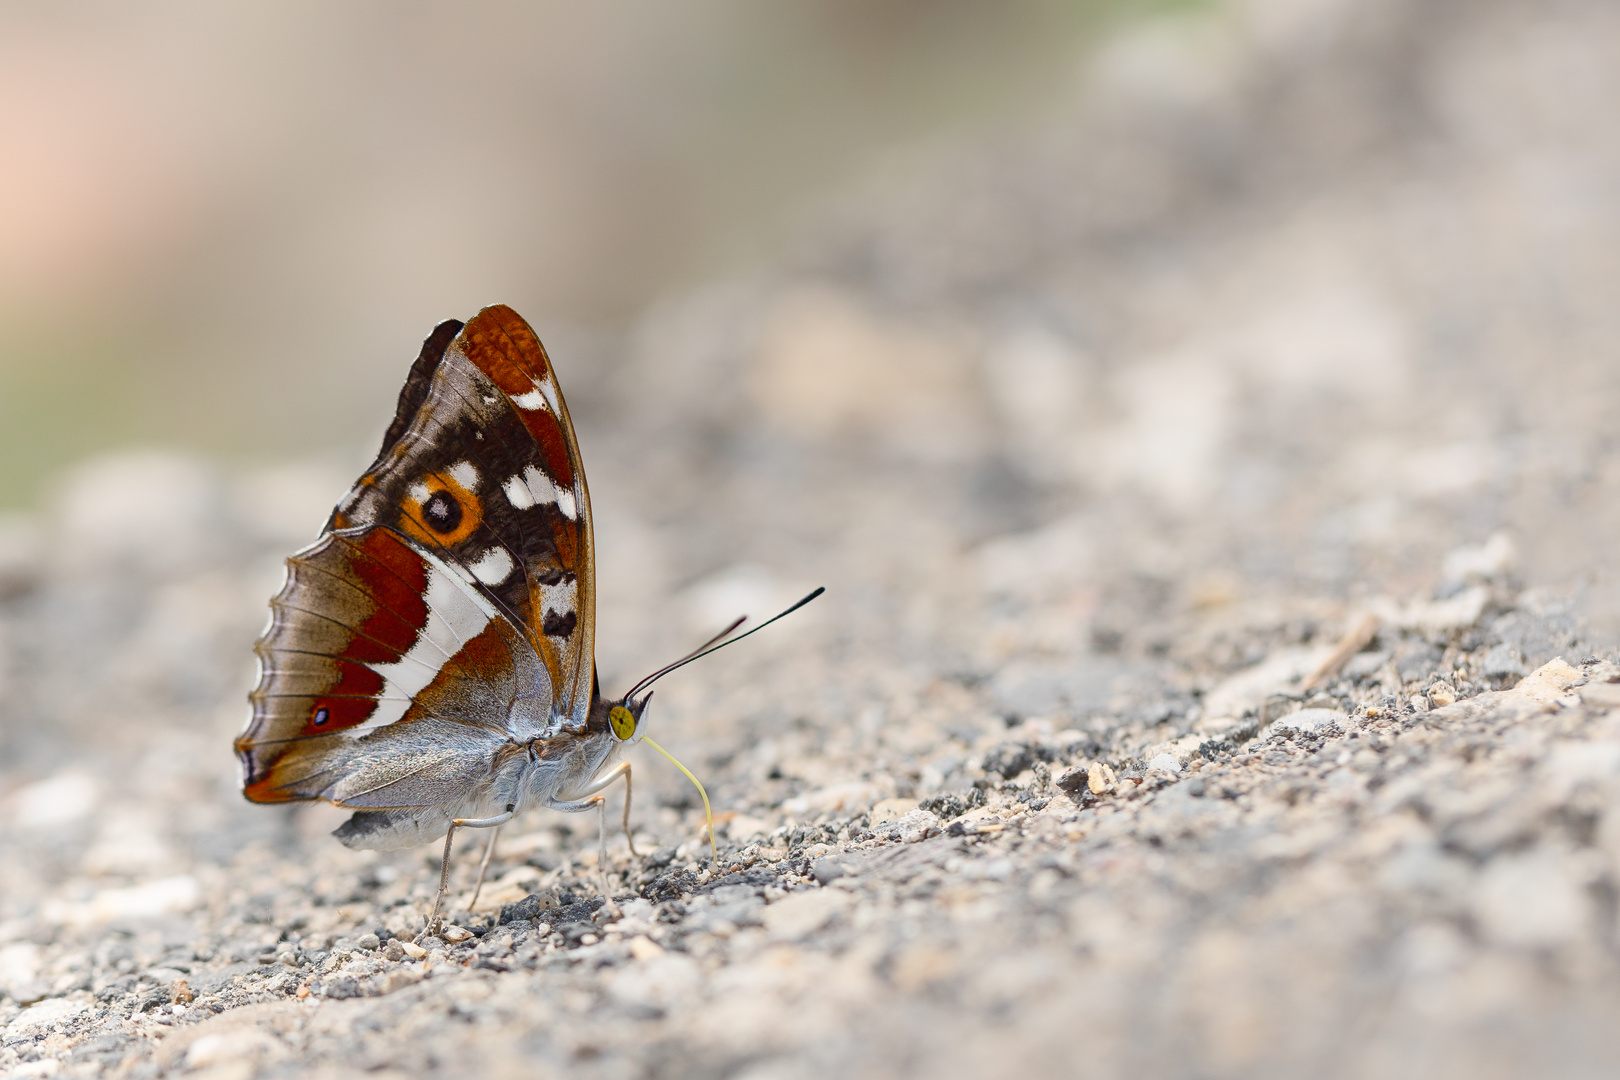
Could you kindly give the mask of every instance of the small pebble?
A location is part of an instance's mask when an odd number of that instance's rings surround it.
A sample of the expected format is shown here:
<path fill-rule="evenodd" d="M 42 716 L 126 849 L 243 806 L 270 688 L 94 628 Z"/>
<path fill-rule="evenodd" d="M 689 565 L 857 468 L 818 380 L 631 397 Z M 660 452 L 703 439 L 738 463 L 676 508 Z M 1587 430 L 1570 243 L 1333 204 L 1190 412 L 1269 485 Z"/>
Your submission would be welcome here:
<path fill-rule="evenodd" d="M 356 941 L 357 948 L 367 951 L 373 951 L 380 947 L 380 940 L 375 933 L 369 932 L 361 935 Z"/>
<path fill-rule="evenodd" d="M 1094 762 L 1088 771 L 1088 787 L 1093 795 L 1101 796 L 1109 793 L 1114 790 L 1116 783 L 1115 773 L 1108 764 L 1100 762 Z"/>
<path fill-rule="evenodd" d="M 173 983 L 171 991 L 173 1003 L 182 1005 L 194 1001 L 194 995 L 186 979 L 179 979 Z"/>
<path fill-rule="evenodd" d="M 386 960 L 396 962 L 403 960 L 407 954 L 404 943 L 396 939 L 391 939 L 383 949 L 383 955 Z"/>
<path fill-rule="evenodd" d="M 439 936 L 446 942 L 454 944 L 469 940 L 474 936 L 471 931 L 459 926 L 453 925 L 444 928 Z"/>
<path fill-rule="evenodd" d="M 638 935 L 630 940 L 629 945 L 630 952 L 633 958 L 639 961 L 648 960 L 665 955 L 666 950 L 645 935 Z"/>
<path fill-rule="evenodd" d="M 1172 755 L 1165 752 L 1154 757 L 1149 763 L 1149 769 L 1161 771 L 1173 775 L 1179 775 L 1182 770 L 1181 763 Z"/>
<path fill-rule="evenodd" d="M 428 950 L 412 942 L 400 942 L 402 952 L 406 956 L 414 960 L 420 960 L 424 958 L 428 955 Z"/>

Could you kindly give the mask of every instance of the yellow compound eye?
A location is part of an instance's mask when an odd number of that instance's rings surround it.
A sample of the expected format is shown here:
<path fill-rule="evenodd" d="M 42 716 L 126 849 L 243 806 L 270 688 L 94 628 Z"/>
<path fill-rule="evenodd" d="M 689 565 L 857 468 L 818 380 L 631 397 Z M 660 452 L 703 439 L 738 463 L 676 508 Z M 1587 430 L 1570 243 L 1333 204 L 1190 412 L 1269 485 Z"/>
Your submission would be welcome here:
<path fill-rule="evenodd" d="M 634 735 L 637 725 L 637 721 L 633 714 L 626 708 L 621 705 L 613 708 L 610 712 L 609 717 L 610 725 L 614 735 L 621 741 L 627 741 Z"/>

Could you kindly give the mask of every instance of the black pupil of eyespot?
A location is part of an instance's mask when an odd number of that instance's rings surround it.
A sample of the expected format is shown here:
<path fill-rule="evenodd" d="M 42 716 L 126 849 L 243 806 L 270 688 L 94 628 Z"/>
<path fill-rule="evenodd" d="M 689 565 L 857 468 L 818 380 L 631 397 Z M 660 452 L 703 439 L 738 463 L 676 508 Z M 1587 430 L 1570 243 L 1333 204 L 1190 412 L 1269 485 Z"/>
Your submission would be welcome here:
<path fill-rule="evenodd" d="M 314 716 L 313 721 L 315 725 L 323 725 L 329 720 L 329 710 L 323 707 L 317 710 Z"/>
<path fill-rule="evenodd" d="M 451 532 L 461 523 L 462 510 L 458 501 L 446 491 L 441 490 L 434 493 L 423 506 L 424 519 L 431 527 L 440 532 Z"/>

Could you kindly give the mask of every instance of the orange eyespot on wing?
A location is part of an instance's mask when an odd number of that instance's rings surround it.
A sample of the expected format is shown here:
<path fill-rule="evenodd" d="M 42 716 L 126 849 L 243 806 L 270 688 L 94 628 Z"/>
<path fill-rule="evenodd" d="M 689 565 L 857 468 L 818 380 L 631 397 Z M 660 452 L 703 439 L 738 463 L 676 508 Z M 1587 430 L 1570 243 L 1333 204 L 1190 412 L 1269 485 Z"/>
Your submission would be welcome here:
<path fill-rule="evenodd" d="M 432 472 L 410 487 L 401 506 L 400 527 L 408 536 L 427 546 L 453 548 L 471 538 L 485 519 L 479 499 L 453 476 Z"/>

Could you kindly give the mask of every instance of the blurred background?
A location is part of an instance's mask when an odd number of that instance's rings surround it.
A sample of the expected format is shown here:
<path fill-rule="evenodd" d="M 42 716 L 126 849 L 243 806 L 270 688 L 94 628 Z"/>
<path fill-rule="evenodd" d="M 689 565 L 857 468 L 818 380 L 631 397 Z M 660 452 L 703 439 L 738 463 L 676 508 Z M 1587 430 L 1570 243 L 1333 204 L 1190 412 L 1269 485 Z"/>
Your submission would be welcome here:
<path fill-rule="evenodd" d="M 0 341 L 0 505 L 31 506 L 59 468 L 103 448 L 140 443 L 257 459 L 369 446 L 416 342 L 435 321 L 499 300 L 515 305 L 556 345 L 620 333 L 656 296 L 772 258 L 843 190 L 993 125 L 1021 124 L 1073 89 L 1088 47 L 1104 27 L 1175 5 L 1162 0 L 1021 0 L 992 6 L 954 0 L 825 1 L 763 6 L 729 0 L 672 3 L 284 4 L 213 5 L 166 1 L 134 9 L 114 3 L 5 4 L 0 20 Z"/>
<path fill-rule="evenodd" d="M 600 661 L 605 686 L 630 679 L 741 611 L 758 613 L 825 582 L 830 598 L 726 671 L 663 690 L 666 715 L 725 760 L 740 716 L 788 708 L 749 683 L 781 655 L 814 653 L 840 677 L 808 677 L 839 725 L 866 691 L 842 658 L 860 640 L 873 678 L 956 671 L 1008 714 L 1118 719 L 1112 679 L 1135 670 L 1148 697 L 1200 665 L 1252 664 L 1268 646 L 1231 640 L 1217 656 L 1196 620 L 1301 604 L 1452 595 L 1468 583 L 1444 556 L 1491 541 L 1493 570 L 1556 599 L 1601 642 L 1620 636 L 1620 362 L 1620 128 L 1620 10 L 1600 0 L 1206 0 L 1069 0 L 632 4 L 589 4 L 7 4 L 0 8 L 0 749 L 28 775 L 105 730 L 110 699 L 126 718 L 233 733 L 252 679 L 251 642 L 287 552 L 307 542 L 375 448 L 411 359 L 434 323 L 500 300 L 520 309 L 549 345 L 574 411 L 598 513 Z M 229 788 L 222 742 L 201 762 Z"/>
<path fill-rule="evenodd" d="M 735 666 L 741 687 L 778 650 L 815 651 L 834 667 L 858 639 L 874 669 L 963 673 L 1009 713 L 1107 720 L 1115 674 L 1136 662 L 1162 686 L 1181 665 L 1253 663 L 1265 646 L 1233 644 L 1217 660 L 1186 620 L 1280 604 L 1451 595 L 1468 583 L 1443 557 L 1490 540 L 1494 569 L 1567 604 L 1601 642 L 1620 634 L 1614 534 L 1620 529 L 1620 137 L 1620 10 L 1599 0 L 1207 0 L 1069 0 L 632 4 L 5 4 L 0 13 L 0 749 L 35 772 L 105 725 L 105 708 L 234 731 L 251 674 L 250 642 L 288 551 L 307 542 L 374 448 L 418 342 L 437 321 L 503 300 L 530 319 L 557 359 L 589 467 L 598 521 L 603 682 L 630 678 L 741 610 L 759 612 L 824 581 L 830 600 Z M 724 719 L 768 702 L 670 686 L 671 718 L 705 716 L 717 759 L 737 736 Z"/>

